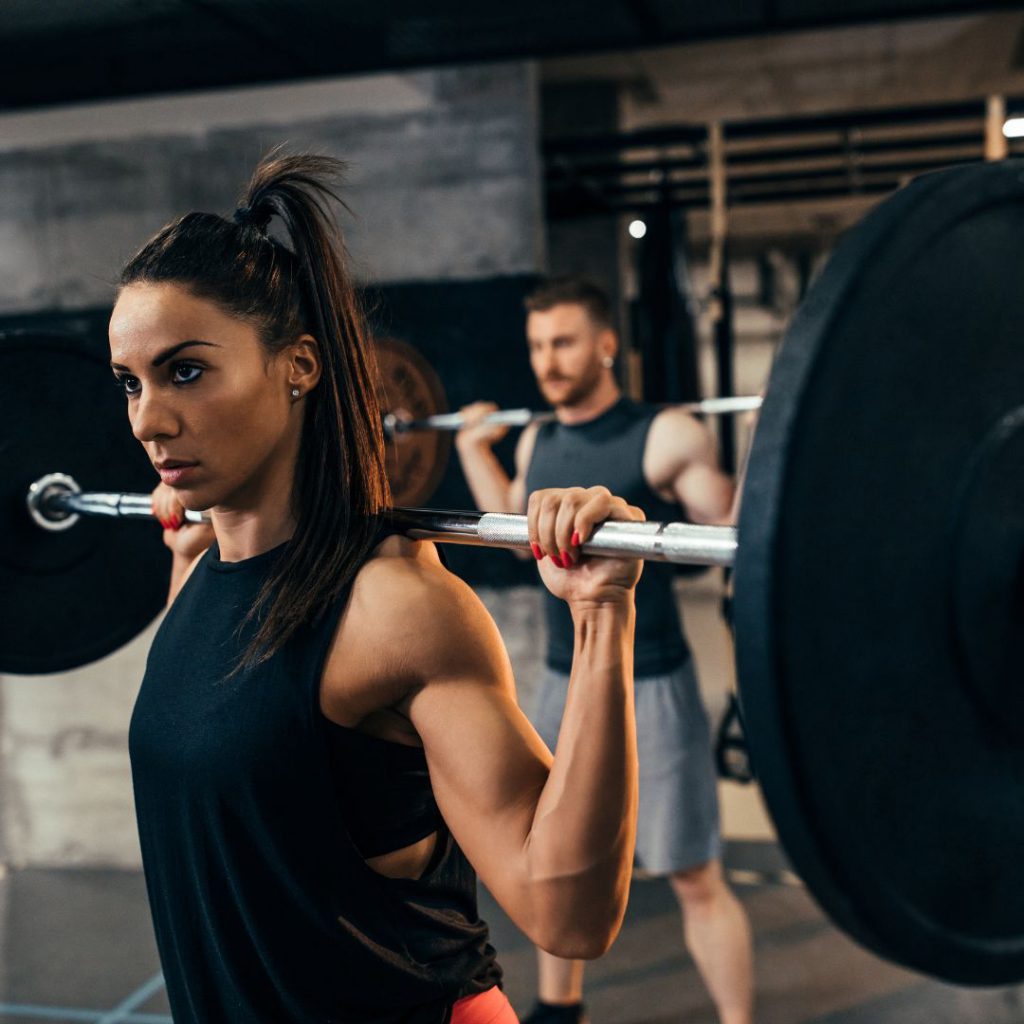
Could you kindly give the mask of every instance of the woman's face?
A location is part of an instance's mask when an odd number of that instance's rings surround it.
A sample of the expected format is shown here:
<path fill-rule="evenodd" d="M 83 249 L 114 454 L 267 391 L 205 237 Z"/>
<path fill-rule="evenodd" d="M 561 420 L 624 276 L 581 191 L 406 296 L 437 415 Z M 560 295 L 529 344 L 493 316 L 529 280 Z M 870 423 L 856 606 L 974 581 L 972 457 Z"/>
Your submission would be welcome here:
<path fill-rule="evenodd" d="M 312 385 L 295 359 L 294 346 L 272 357 L 262 345 L 256 328 L 177 284 L 136 283 L 123 288 L 113 310 L 109 328 L 112 370 L 125 394 L 131 428 L 165 483 L 174 488 L 184 507 L 198 511 L 215 506 L 249 508 L 258 501 L 263 486 L 281 478 L 282 468 L 293 472 L 301 430 L 300 405 L 290 392 L 297 385 L 304 395 Z"/>

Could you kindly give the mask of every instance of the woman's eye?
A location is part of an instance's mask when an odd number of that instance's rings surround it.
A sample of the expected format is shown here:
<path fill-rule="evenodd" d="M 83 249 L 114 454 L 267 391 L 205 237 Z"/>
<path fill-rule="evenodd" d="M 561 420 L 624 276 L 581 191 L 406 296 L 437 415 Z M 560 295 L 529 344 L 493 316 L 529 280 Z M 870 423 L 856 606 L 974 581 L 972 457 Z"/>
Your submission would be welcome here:
<path fill-rule="evenodd" d="M 203 368 L 194 364 L 182 363 L 174 364 L 172 375 L 174 383 L 179 384 L 186 384 L 191 383 L 199 379 L 203 372 Z"/>
<path fill-rule="evenodd" d="M 140 383 L 136 377 L 129 375 L 118 375 L 115 379 L 116 386 L 127 396 L 135 395 L 140 389 Z"/>

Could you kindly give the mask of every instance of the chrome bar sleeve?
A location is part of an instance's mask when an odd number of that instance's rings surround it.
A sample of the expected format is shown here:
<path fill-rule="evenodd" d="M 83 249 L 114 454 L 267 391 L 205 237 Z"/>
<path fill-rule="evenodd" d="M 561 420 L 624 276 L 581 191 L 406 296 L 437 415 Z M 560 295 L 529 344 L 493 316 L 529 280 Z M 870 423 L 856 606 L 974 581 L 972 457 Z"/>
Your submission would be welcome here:
<path fill-rule="evenodd" d="M 733 564 L 737 545 L 734 527 L 672 523 L 611 521 L 602 524 L 582 547 L 583 553 L 611 557 L 635 557 L 647 560 L 687 564 L 729 566 Z M 402 532 L 417 539 L 524 550 L 530 550 L 527 516 L 499 513 L 454 512 L 417 509 L 395 509 L 391 517 Z"/>
<path fill-rule="evenodd" d="M 52 497 L 50 502 L 56 502 L 70 511 L 83 515 L 138 519 L 139 518 L 153 518 L 150 495 L 116 492 L 84 492 L 80 494 L 70 494 Z M 184 514 L 186 521 L 196 523 L 208 521 L 208 516 L 203 513 L 186 510 Z"/>

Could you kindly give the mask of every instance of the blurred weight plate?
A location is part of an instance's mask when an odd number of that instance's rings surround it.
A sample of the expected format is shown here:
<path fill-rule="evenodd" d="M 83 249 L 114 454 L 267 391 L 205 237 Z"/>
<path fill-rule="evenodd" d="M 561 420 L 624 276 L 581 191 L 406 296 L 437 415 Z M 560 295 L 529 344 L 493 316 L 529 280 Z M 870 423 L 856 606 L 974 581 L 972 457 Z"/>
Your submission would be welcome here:
<path fill-rule="evenodd" d="M 375 348 L 381 375 L 380 403 L 384 413 L 393 413 L 401 418 L 419 419 L 448 411 L 444 390 L 440 380 L 430 363 L 411 345 L 393 338 L 375 339 Z M 416 507 L 426 504 L 434 493 L 445 471 L 451 444 L 451 434 L 441 431 L 419 431 L 405 434 L 399 433 L 386 440 L 386 465 L 394 506 Z"/>
<path fill-rule="evenodd" d="M 1024 394 L 1024 165 L 1010 161 L 925 175 L 881 205 L 844 239 L 794 319 L 775 366 L 752 449 L 739 527 L 735 609 L 740 695 L 753 764 L 788 856 L 827 912 L 855 938 L 885 957 L 957 983 L 1001 984 L 1024 979 L 1024 772 L 1022 664 L 1024 530 L 1020 409 Z M 1016 517 L 992 520 L 1015 505 Z"/>
<path fill-rule="evenodd" d="M 30 483 L 51 471 L 71 474 L 86 491 L 150 491 L 159 480 L 144 451 L 130 431 L 124 399 L 117 390 L 107 361 L 106 342 L 71 334 L 16 332 L 0 336 L 0 441 L 0 672 L 24 674 L 52 673 L 83 665 L 120 648 L 148 625 L 165 604 L 170 572 L 170 553 L 162 544 L 160 528 L 151 523 L 86 518 L 64 533 L 45 532 L 29 518 L 24 500 Z"/>

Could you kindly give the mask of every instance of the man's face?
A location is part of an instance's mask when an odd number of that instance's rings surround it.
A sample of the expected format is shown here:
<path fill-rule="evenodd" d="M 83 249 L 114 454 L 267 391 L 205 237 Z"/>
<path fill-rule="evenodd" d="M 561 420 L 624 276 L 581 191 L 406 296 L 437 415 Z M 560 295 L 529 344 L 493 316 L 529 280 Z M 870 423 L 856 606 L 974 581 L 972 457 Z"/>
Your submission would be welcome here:
<path fill-rule="evenodd" d="M 594 323 L 584 306 L 574 303 L 557 304 L 546 311 L 533 311 L 528 314 L 526 328 L 531 366 L 543 396 L 553 407 L 572 406 L 585 400 L 598 386 L 607 370 L 602 363 L 606 356 L 614 356 L 616 347 L 614 331 Z"/>

